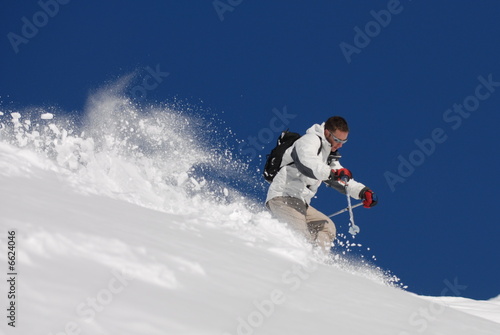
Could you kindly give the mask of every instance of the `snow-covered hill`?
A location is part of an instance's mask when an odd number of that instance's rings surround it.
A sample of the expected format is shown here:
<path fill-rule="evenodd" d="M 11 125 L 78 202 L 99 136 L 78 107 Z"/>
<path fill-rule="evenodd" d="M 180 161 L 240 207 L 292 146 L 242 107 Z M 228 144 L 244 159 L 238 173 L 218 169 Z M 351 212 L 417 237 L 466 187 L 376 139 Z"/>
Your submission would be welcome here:
<path fill-rule="evenodd" d="M 89 119 L 83 129 L 59 120 L 46 111 L 2 111 L 0 137 L 0 233 L 1 241 L 0 263 L 4 271 L 0 299 L 4 312 L 0 334 L 142 334 L 313 334 L 317 333 L 352 334 L 426 334 L 475 335 L 500 333 L 500 299 L 476 301 L 454 297 L 421 297 L 404 291 L 396 278 L 365 262 L 348 261 L 340 255 L 333 262 L 314 254 L 306 243 L 273 218 L 259 205 L 230 186 L 236 181 L 253 183 L 242 178 L 245 167 L 222 148 L 208 145 L 199 135 L 197 120 L 164 108 L 140 111 L 127 100 L 100 92 L 90 100 L 87 110 Z M 15 241 L 15 275 L 8 275 L 8 241 Z M 450 280 L 449 295 L 455 295 L 461 288 Z M 8 325 L 10 314 L 15 315 L 15 329 Z M 12 301 L 16 312 L 7 311 Z M 13 290 L 16 298 L 9 298 L 8 292 Z M 9 232 L 15 232 L 15 238 L 9 238 Z M 14 287 L 7 281 L 14 277 Z"/>

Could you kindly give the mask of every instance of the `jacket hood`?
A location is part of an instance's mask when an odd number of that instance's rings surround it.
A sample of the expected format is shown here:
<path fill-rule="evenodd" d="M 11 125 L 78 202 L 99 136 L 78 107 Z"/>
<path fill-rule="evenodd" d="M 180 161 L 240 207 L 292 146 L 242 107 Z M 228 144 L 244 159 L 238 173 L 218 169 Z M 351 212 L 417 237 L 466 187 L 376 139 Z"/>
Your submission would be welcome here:
<path fill-rule="evenodd" d="M 314 134 L 320 136 L 322 140 L 323 144 L 323 145 L 327 145 L 327 147 L 331 148 L 331 144 L 326 140 L 324 133 L 324 127 L 325 123 L 324 122 L 321 124 L 315 124 L 310 127 L 306 132 L 308 134 Z"/>
<path fill-rule="evenodd" d="M 320 124 L 316 124 L 312 125 L 309 129 L 307 129 L 306 133 L 310 134 L 308 133 L 316 134 L 324 138 L 324 127 L 325 123 Z"/>

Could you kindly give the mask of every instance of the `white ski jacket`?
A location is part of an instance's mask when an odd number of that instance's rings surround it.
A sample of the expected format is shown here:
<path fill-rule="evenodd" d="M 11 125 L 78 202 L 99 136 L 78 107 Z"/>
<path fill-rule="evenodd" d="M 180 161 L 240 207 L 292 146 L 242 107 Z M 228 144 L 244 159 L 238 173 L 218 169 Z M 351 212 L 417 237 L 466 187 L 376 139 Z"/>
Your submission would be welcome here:
<path fill-rule="evenodd" d="M 321 183 L 329 178 L 331 169 L 340 169 L 342 167 L 337 159 L 333 159 L 329 166 L 327 161 L 331 151 L 331 146 L 324 136 L 324 123 L 314 125 L 307 130 L 305 135 L 301 137 L 289 148 L 285 151 L 282 161 L 281 168 L 274 178 L 269 188 L 267 195 L 266 202 L 273 198 L 281 196 L 288 196 L 300 199 L 309 205 L 312 198 L 316 193 Z M 348 192 L 351 197 L 355 199 L 360 199 L 359 194 L 365 185 L 356 181 L 352 178 L 349 182 Z M 342 192 L 344 188 L 340 185 L 336 189 Z"/>

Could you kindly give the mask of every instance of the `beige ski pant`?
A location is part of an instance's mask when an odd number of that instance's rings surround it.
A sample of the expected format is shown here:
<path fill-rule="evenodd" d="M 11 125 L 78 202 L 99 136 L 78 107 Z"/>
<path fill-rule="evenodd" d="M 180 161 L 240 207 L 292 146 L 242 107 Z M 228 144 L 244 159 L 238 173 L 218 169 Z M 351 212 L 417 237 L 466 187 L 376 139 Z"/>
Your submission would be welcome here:
<path fill-rule="evenodd" d="M 309 205 L 305 204 L 302 200 L 292 197 L 280 197 L 273 198 L 266 203 L 267 207 L 275 218 L 289 225 L 294 230 L 302 234 L 311 244 L 319 246 L 325 251 L 329 251 L 336 234 L 336 227 L 330 218 Z"/>

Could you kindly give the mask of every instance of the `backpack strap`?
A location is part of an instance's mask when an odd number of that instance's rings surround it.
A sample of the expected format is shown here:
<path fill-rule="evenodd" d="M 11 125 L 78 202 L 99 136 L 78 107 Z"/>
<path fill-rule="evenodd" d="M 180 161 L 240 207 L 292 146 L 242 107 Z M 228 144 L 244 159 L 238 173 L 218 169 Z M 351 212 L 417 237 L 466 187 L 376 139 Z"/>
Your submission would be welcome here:
<path fill-rule="evenodd" d="M 322 138 L 318 135 L 317 135 L 320 140 L 320 146 L 318 150 L 317 154 L 318 156 L 321 152 L 322 148 Z"/>

